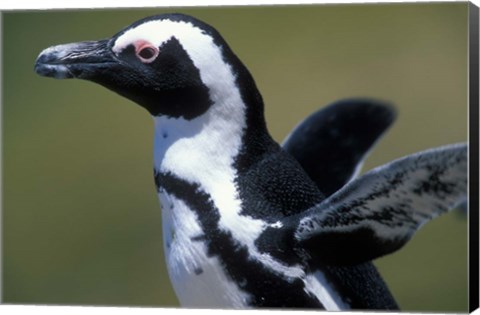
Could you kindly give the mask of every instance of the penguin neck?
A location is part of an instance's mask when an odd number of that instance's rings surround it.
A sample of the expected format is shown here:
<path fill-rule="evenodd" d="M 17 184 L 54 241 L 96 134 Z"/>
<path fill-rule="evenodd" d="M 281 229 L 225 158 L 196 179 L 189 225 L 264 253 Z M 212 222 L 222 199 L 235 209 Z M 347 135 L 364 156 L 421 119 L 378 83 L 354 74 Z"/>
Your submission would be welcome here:
<path fill-rule="evenodd" d="M 190 120 L 161 116 L 154 119 L 155 128 L 154 145 L 154 165 L 156 170 L 165 173 L 171 173 L 178 177 L 191 183 L 203 184 L 204 181 L 215 180 L 220 181 L 223 177 L 232 177 L 232 162 L 239 153 L 242 143 L 242 137 L 245 127 L 245 119 L 238 119 L 235 114 L 230 117 L 218 117 L 213 108 L 202 115 Z"/>
<path fill-rule="evenodd" d="M 205 113 L 192 119 L 186 119 L 182 117 L 176 117 L 158 116 L 154 117 L 155 132 L 154 141 L 154 167 L 157 172 L 170 173 L 185 181 L 196 184 L 210 186 L 227 182 L 233 182 L 238 172 L 238 165 L 244 165 L 248 163 L 238 161 L 247 159 L 243 155 L 249 152 L 260 155 L 259 149 L 267 147 L 271 139 L 266 129 L 263 114 L 254 115 L 250 112 L 264 109 L 260 97 L 255 104 L 245 104 L 244 99 L 240 94 L 240 90 L 230 90 L 230 93 L 220 100 L 216 101 Z M 257 107 L 253 110 L 249 110 L 248 107 Z M 251 155 L 248 160 L 252 160 Z"/>
<path fill-rule="evenodd" d="M 182 117 L 170 117 L 163 115 L 154 117 L 155 125 L 155 167 L 157 171 L 169 172 L 179 175 L 182 179 L 199 184 L 203 181 L 223 178 L 222 173 L 230 179 L 238 172 L 243 172 L 247 170 L 267 153 L 278 148 L 277 144 L 273 141 L 267 130 L 264 114 L 264 107 L 263 100 L 249 71 L 229 49 L 225 48 L 224 52 L 228 61 L 219 65 L 221 76 L 215 80 L 206 75 L 206 71 L 200 71 L 210 92 L 211 105 L 205 112 L 191 119 L 186 119 Z"/>

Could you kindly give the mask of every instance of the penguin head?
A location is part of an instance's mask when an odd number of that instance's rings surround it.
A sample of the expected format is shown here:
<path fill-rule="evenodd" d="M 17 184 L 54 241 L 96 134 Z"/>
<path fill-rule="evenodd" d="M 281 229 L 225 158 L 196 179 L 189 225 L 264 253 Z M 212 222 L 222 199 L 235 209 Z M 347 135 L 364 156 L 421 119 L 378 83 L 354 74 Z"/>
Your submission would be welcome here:
<path fill-rule="evenodd" d="M 254 82 L 246 69 L 230 49 L 224 40 L 214 28 L 192 17 L 180 14 L 166 14 L 146 18 L 132 24 L 109 39 L 74 43 L 55 46 L 45 49 L 37 58 L 35 70 L 40 75 L 62 79 L 69 78 L 78 78 L 95 82 L 137 103 L 149 111 L 154 116 L 164 116 L 190 120 L 203 114 L 216 104 L 228 102 L 237 93 L 241 93 L 239 86 L 245 79 L 251 87 Z"/>

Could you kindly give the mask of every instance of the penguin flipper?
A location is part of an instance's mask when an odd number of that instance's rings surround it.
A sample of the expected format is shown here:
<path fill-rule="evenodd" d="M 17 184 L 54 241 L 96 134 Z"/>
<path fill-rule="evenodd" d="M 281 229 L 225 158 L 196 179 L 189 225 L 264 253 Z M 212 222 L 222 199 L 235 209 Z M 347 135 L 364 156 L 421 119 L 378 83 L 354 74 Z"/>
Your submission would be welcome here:
<path fill-rule="evenodd" d="M 356 176 L 367 153 L 381 136 L 395 120 L 396 113 L 392 106 L 381 102 L 368 99 L 353 98 L 339 101 L 329 105 L 312 114 L 300 123 L 285 140 L 282 145 L 285 150 L 295 158 L 323 193 L 328 196 L 339 189 Z"/>
<path fill-rule="evenodd" d="M 302 214 L 294 228 L 294 237 L 301 247 L 305 249 L 312 258 L 327 264 L 346 265 L 362 263 L 396 251 L 408 242 L 416 231 L 425 223 L 441 214 L 463 203 L 467 197 L 467 144 L 456 144 L 425 151 L 410 155 L 374 169 L 348 184 L 339 191 Z"/>

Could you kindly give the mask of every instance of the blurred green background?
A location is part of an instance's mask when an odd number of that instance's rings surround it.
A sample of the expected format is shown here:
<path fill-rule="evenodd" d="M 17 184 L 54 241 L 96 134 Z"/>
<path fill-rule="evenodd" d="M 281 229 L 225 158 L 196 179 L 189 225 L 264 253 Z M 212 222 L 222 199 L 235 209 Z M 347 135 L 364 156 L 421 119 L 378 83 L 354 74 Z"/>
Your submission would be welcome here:
<path fill-rule="evenodd" d="M 467 2 L 434 4 L 330 5 L 217 8 L 4 12 L 3 17 L 3 276 L 3 298 L 6 303 L 117 305 L 144 306 L 178 306 L 167 275 L 162 252 L 161 215 L 153 183 L 152 166 L 152 120 L 143 109 L 99 86 L 79 80 L 58 81 L 37 76 L 33 70 L 35 58 L 42 49 L 55 44 L 108 37 L 139 18 L 165 12 L 180 12 L 194 15 L 217 28 L 251 71 L 264 97 L 269 128 L 276 139 L 280 142 L 300 120 L 318 108 L 341 98 L 356 96 L 373 97 L 394 102 L 399 112 L 398 121 L 372 152 L 365 165 L 366 170 L 404 155 L 432 147 L 467 140 Z M 404 311 L 445 311 L 459 312 L 467 310 L 467 221 L 457 210 L 425 226 L 403 250 L 375 262 Z"/>

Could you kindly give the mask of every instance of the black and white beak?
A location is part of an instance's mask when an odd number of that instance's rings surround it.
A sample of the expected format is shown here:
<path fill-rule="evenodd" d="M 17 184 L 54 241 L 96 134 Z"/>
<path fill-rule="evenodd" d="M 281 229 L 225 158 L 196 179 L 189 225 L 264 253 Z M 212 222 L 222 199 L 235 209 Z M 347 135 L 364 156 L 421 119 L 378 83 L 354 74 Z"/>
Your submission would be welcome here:
<path fill-rule="evenodd" d="M 74 43 L 59 45 L 48 48 L 41 52 L 36 61 L 35 68 L 36 73 L 43 76 L 61 79 L 74 78 L 89 79 L 102 68 L 110 67 L 117 62 L 108 46 L 109 40 L 102 40 L 98 41 L 89 41 Z"/>

